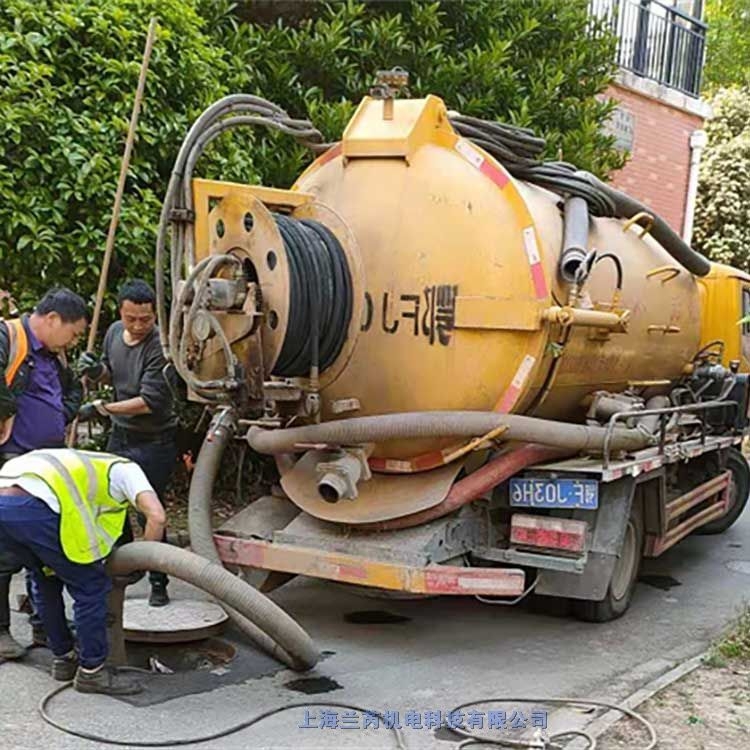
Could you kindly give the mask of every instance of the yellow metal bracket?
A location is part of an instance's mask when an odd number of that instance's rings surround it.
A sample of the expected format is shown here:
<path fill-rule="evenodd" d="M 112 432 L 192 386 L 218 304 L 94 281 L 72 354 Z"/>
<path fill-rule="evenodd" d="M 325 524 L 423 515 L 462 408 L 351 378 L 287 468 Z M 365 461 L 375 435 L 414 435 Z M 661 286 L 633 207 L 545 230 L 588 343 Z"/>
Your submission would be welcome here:
<path fill-rule="evenodd" d="M 646 220 L 646 225 L 641 227 L 642 229 L 640 236 L 642 238 L 651 231 L 654 223 L 654 216 L 646 211 L 641 211 L 636 214 L 625 222 L 622 228 L 623 232 L 627 232 L 633 225 L 638 224 L 640 225 L 641 220 Z"/>
<path fill-rule="evenodd" d="M 608 331 L 626 333 L 630 315 L 630 310 L 616 312 L 576 308 L 567 306 L 565 307 L 553 306 L 545 309 L 542 315 L 543 319 L 563 326 L 573 326 L 604 329 Z"/>
<path fill-rule="evenodd" d="M 658 276 L 664 276 L 666 277 L 661 279 L 661 283 L 664 284 L 677 277 L 681 273 L 681 269 L 674 266 L 666 265 L 653 269 L 646 274 L 646 279 Z"/>
<path fill-rule="evenodd" d="M 210 246 L 209 219 L 209 214 L 215 203 L 231 195 L 248 195 L 258 199 L 267 206 L 296 208 L 314 200 L 315 196 L 308 193 L 272 188 L 196 178 L 192 180 L 192 184 L 195 212 L 195 245 L 198 259 L 207 253 Z"/>

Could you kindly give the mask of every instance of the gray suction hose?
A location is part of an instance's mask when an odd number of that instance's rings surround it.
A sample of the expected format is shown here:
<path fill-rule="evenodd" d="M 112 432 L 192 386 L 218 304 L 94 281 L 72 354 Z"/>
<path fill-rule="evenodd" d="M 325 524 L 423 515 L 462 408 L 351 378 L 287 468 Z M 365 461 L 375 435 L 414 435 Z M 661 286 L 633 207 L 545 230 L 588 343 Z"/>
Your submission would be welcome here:
<path fill-rule="evenodd" d="M 223 570 L 222 564 L 214 543 L 211 514 L 211 500 L 214 482 L 226 444 L 231 436 L 231 429 L 220 417 L 210 426 L 195 465 L 189 492 L 188 518 L 191 547 L 195 553 Z M 254 588 L 227 572 L 227 574 L 245 588 L 250 590 L 257 599 L 275 607 L 262 622 L 256 616 L 257 608 L 248 611 L 236 608 L 233 602 L 226 600 L 229 605 L 225 608 L 232 621 L 239 630 L 266 652 L 296 670 L 310 669 L 317 661 L 319 655 L 310 637 L 297 625 L 297 638 L 283 642 L 277 638 L 278 643 L 267 633 L 277 634 L 277 629 L 287 628 L 288 616 Z M 216 597 L 224 604 L 223 597 Z"/>
<path fill-rule="evenodd" d="M 252 427 L 246 435 L 250 447 L 260 453 L 272 454 L 294 452 L 299 444 L 320 443 L 348 445 L 399 439 L 413 439 L 443 437 L 474 437 L 483 435 L 502 426 L 508 427 L 503 439 L 535 443 L 578 451 L 603 451 L 606 428 L 494 412 L 464 411 L 428 411 L 399 413 L 332 421 L 314 425 L 274 430 Z M 623 428 L 614 430 L 609 446 L 611 450 L 637 450 L 649 444 L 653 438 L 644 430 Z"/>
<path fill-rule="evenodd" d="M 569 196 L 565 198 L 564 209 L 564 232 L 562 253 L 559 262 L 559 272 L 564 281 L 571 283 L 578 281 L 578 271 L 588 256 L 589 215 L 588 205 L 583 197 L 575 196 Z"/>
<path fill-rule="evenodd" d="M 268 640 L 267 632 L 272 632 L 278 644 L 274 643 L 274 649 L 267 649 L 277 658 L 281 658 L 293 668 L 301 671 L 312 667 L 316 664 L 319 654 L 309 635 L 287 614 L 269 599 L 226 569 L 220 564 L 183 549 L 156 542 L 133 542 L 116 549 L 108 560 L 108 572 L 114 576 L 123 576 L 138 570 L 158 570 L 185 581 L 216 597 L 221 603 L 225 602 L 239 612 L 243 618 L 258 624 L 252 626 Z"/>

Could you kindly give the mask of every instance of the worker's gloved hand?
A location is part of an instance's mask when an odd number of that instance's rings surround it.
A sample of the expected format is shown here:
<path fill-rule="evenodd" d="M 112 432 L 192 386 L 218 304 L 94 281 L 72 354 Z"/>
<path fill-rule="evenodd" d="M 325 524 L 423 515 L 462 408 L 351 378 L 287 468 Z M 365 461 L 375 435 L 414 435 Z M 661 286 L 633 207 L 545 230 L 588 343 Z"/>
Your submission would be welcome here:
<path fill-rule="evenodd" d="M 107 419 L 111 415 L 107 412 L 102 399 L 98 399 L 94 401 L 81 406 L 78 413 L 78 418 L 79 422 L 85 422 L 94 419 Z"/>
<path fill-rule="evenodd" d="M 94 381 L 98 381 L 104 373 L 105 367 L 98 357 L 92 352 L 85 352 L 80 355 L 76 365 L 76 371 L 79 376 L 84 376 Z"/>

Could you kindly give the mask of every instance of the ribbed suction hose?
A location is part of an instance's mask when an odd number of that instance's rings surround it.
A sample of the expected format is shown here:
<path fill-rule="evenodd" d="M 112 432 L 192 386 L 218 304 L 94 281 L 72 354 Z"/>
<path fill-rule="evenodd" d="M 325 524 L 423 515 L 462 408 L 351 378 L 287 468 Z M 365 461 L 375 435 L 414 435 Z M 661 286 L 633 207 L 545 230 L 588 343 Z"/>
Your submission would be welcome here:
<path fill-rule="evenodd" d="M 352 418 L 299 427 L 273 430 L 252 427 L 247 434 L 248 443 L 257 452 L 271 454 L 294 452 L 299 444 L 320 443 L 349 445 L 390 440 L 447 437 L 477 437 L 503 426 L 508 428 L 503 437 L 508 440 L 520 441 L 568 449 L 572 452 L 603 450 L 607 429 L 600 427 L 569 423 L 511 414 L 501 414 L 496 412 L 448 411 L 427 411 Z M 611 450 L 637 450 L 651 443 L 651 436 L 636 429 L 618 428 L 613 431 L 609 446 Z"/>
<path fill-rule="evenodd" d="M 286 613 L 272 601 L 223 567 L 220 562 L 211 561 L 189 551 L 157 542 L 132 542 L 116 549 L 108 560 L 108 572 L 113 576 L 123 576 L 135 571 L 144 570 L 160 571 L 185 581 L 212 595 L 223 604 L 229 605 L 228 612 L 235 622 L 237 617 L 251 626 L 255 641 L 269 653 L 295 670 L 301 671 L 314 667 L 320 655 L 309 635 Z M 273 632 L 275 641 L 268 636 L 267 632 Z"/>
<path fill-rule="evenodd" d="M 233 623 L 249 638 L 266 652 L 296 670 L 310 669 L 317 661 L 319 656 L 317 650 L 307 634 L 295 622 L 297 635 L 282 642 L 277 636 L 280 631 L 288 632 L 288 616 L 261 593 L 225 570 L 231 578 L 250 591 L 255 601 L 271 605 L 274 609 L 266 610 L 257 603 L 250 609 L 239 609 L 233 601 L 217 596 L 221 603 L 227 602 L 226 610 Z M 213 540 L 211 512 L 211 501 L 214 483 L 225 447 L 231 436 L 231 428 L 220 417 L 209 428 L 195 465 L 189 492 L 188 519 L 191 547 L 196 554 L 210 561 L 218 569 L 224 570 Z M 277 642 L 267 634 L 273 632 Z M 262 608 L 263 618 L 259 619 L 258 614 Z"/>

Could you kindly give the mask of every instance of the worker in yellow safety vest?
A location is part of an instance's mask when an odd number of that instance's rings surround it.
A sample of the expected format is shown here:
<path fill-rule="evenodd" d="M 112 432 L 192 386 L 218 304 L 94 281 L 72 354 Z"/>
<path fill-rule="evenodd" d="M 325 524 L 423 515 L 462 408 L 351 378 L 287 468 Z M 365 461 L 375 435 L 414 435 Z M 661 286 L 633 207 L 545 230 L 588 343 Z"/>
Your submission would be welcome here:
<path fill-rule="evenodd" d="M 112 584 L 105 570 L 105 561 L 123 531 L 129 502 L 146 516 L 144 539 L 160 541 L 166 525 L 165 511 L 142 470 L 133 462 L 115 455 L 68 449 L 35 450 L 7 462 L 0 469 L 0 548 L 6 547 L 31 570 L 38 593 L 38 607 L 53 655 L 52 677 L 64 681 L 73 680 L 76 691 L 116 695 L 133 694 L 141 689 L 137 683 L 126 680 L 104 665 L 108 653 L 106 627 L 108 594 Z M 73 598 L 77 648 L 67 623 L 62 595 L 64 586 Z"/>

